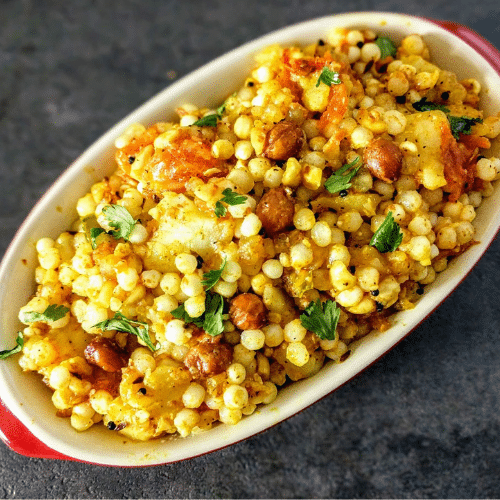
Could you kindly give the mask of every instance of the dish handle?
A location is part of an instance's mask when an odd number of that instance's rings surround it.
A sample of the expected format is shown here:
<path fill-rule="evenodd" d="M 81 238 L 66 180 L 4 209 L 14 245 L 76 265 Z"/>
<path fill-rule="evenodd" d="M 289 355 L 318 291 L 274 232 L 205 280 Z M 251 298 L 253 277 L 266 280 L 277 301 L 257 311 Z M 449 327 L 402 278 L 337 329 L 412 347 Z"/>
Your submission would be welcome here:
<path fill-rule="evenodd" d="M 457 36 L 473 48 L 488 61 L 493 68 L 500 74 L 500 51 L 488 41 L 479 34 L 470 28 L 461 24 L 451 21 L 444 21 L 431 19 L 427 19 L 430 21 L 449 31 Z"/>
<path fill-rule="evenodd" d="M 8 410 L 0 399 L 0 438 L 9 448 L 18 453 L 27 457 L 71 460 L 71 458 L 53 450 L 39 440 Z"/>

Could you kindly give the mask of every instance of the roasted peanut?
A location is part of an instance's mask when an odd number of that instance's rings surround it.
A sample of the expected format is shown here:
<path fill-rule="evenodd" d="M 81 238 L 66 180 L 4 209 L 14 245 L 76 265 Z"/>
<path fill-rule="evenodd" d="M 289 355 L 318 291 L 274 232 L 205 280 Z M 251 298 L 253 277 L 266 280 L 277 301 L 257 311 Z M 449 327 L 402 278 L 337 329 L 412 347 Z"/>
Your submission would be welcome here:
<path fill-rule="evenodd" d="M 256 295 L 252 293 L 244 293 L 235 297 L 231 302 L 229 313 L 231 320 L 236 327 L 242 330 L 257 329 L 261 328 L 265 324 L 266 318 L 266 309 L 261 299 Z"/>
<path fill-rule="evenodd" d="M 94 366 L 91 382 L 92 382 L 92 389 L 96 390 L 104 390 L 108 392 L 113 396 L 117 396 L 119 391 L 119 387 L 121 380 L 121 371 L 113 372 L 105 371 L 101 368 L 97 366 Z"/>
<path fill-rule="evenodd" d="M 104 337 L 100 337 L 92 340 L 87 346 L 84 353 L 88 363 L 98 366 L 107 372 L 119 372 L 127 363 L 127 355 L 110 339 Z"/>
<path fill-rule="evenodd" d="M 401 172 L 403 155 L 398 146 L 394 143 L 386 139 L 380 138 L 375 138 L 364 148 L 363 159 L 364 163 L 370 171 L 372 175 L 383 181 L 391 183 L 399 178 Z"/>
<path fill-rule="evenodd" d="M 266 232 L 271 235 L 281 231 L 292 225 L 294 213 L 294 202 L 288 198 L 283 188 L 272 188 L 260 200 L 256 208 L 256 213 L 262 223 L 262 225 Z"/>
<path fill-rule="evenodd" d="M 286 160 L 291 157 L 296 156 L 300 151 L 302 147 L 304 139 L 303 138 L 304 135 L 302 130 L 295 122 L 285 120 L 276 124 L 268 133 L 266 137 L 263 153 L 263 155 L 270 159 L 277 160 Z"/>
<path fill-rule="evenodd" d="M 191 373 L 196 377 L 209 377 L 223 372 L 228 368 L 232 361 L 232 351 L 230 346 L 226 344 L 221 343 L 215 339 L 201 342 L 193 347 L 187 352 L 184 363 Z"/>

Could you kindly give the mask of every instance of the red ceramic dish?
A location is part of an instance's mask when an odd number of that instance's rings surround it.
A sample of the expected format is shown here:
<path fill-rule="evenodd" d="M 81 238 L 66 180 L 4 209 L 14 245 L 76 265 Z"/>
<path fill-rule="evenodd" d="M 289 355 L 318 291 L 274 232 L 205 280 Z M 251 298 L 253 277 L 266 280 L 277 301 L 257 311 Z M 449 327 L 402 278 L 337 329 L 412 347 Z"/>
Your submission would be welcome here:
<path fill-rule="evenodd" d="M 459 258 L 460 262 L 446 271 L 450 276 L 432 285 L 434 297 L 424 297 L 417 307 L 417 313 L 401 315 L 397 325 L 381 336 L 368 339 L 343 365 L 326 367 L 315 377 L 292 386 L 293 396 L 286 389 L 273 407 L 245 419 L 232 429 L 224 425 L 197 437 L 177 441 L 165 440 L 147 443 L 130 443 L 121 451 L 116 443 L 109 444 L 107 433 L 83 435 L 71 429 L 58 431 L 61 425 L 69 425 L 43 409 L 32 408 L 23 391 L 36 380 L 20 373 L 16 358 L 0 364 L 0 381 L 6 389 L 0 407 L 0 438 L 14 451 L 30 457 L 76 460 L 106 465 L 127 466 L 150 465 L 172 462 L 189 458 L 227 446 L 264 430 L 309 406 L 351 379 L 383 355 L 406 336 L 452 292 L 488 248 L 498 231 L 500 218 L 500 191 L 497 186 L 494 194 L 482 209 L 478 218 L 478 232 L 481 243 Z M 38 204 L 20 229 L 6 254 L 0 270 L 1 290 L 20 291 L 19 285 L 13 285 L 15 277 L 32 281 L 33 267 L 19 271 L 20 249 L 45 234 L 58 234 L 69 221 L 59 216 L 44 216 L 50 207 L 62 202 L 62 195 L 72 184 L 82 186 L 64 204 L 69 209 L 96 179 L 84 172 L 84 166 L 110 162 L 113 140 L 128 124 L 138 121 L 145 123 L 159 120 L 165 110 L 186 101 L 205 103 L 201 83 L 208 74 L 217 75 L 218 79 L 231 82 L 239 74 L 244 74 L 253 54 L 271 43 L 308 43 L 318 38 L 331 26 L 368 27 L 398 39 L 413 33 L 423 34 L 437 63 L 442 67 L 456 71 L 464 61 L 456 61 L 451 68 L 447 55 L 451 47 L 459 46 L 465 62 L 464 73 L 478 78 L 489 91 L 492 109 L 500 110 L 500 96 L 495 88 L 500 88 L 500 52 L 486 40 L 465 26 L 451 22 L 430 20 L 398 14 L 365 12 L 332 16 L 306 22 L 277 31 L 237 49 L 184 78 L 149 101 L 114 127 L 93 145 L 65 172 Z M 6 292 L 0 292 L 0 306 L 5 315 L 0 331 L 9 332 L 16 323 L 17 308 L 28 297 L 24 289 L 18 300 L 8 301 Z M 219 95 L 213 97 L 215 103 L 233 90 L 230 83 L 221 83 Z M 13 343 L 5 333 L 0 346 Z M 104 440 L 100 449 L 91 445 L 94 438 L 96 443 Z M 45 392 L 39 397 L 50 399 L 49 393 Z M 94 174 L 99 178 L 106 174 L 102 171 Z"/>

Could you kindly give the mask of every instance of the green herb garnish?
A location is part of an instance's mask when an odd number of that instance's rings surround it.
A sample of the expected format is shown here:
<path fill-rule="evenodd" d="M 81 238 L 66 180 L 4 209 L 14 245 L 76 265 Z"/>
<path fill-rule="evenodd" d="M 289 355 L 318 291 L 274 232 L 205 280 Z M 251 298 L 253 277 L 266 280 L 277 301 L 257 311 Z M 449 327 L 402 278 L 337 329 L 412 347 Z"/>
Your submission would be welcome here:
<path fill-rule="evenodd" d="M 211 270 L 203 274 L 203 278 L 202 283 L 207 291 L 211 289 L 221 278 L 224 269 L 227 261 L 226 258 L 223 263 L 221 268 L 217 270 Z"/>
<path fill-rule="evenodd" d="M 45 322 L 54 322 L 62 318 L 66 315 L 69 310 L 67 307 L 61 305 L 53 304 L 47 307 L 43 313 L 34 312 L 30 311 L 23 314 L 23 322 L 30 323 L 42 321 Z"/>
<path fill-rule="evenodd" d="M 226 108 L 226 102 L 225 102 L 217 108 L 216 113 L 218 118 L 221 119 L 224 112 Z"/>
<path fill-rule="evenodd" d="M 93 325 L 93 328 L 97 328 L 103 331 L 115 330 L 118 331 L 128 333 L 135 335 L 140 339 L 148 346 L 150 350 L 154 351 L 157 349 L 152 342 L 149 333 L 149 327 L 146 323 L 129 319 L 119 312 L 115 312 L 114 318 L 112 318 Z"/>
<path fill-rule="evenodd" d="M 380 59 L 382 60 L 389 56 L 396 57 L 397 51 L 397 47 L 391 39 L 387 37 L 378 37 L 375 41 L 375 43 L 379 48 L 381 52 L 381 56 Z"/>
<path fill-rule="evenodd" d="M 330 87 L 333 84 L 337 85 L 341 83 L 341 81 L 339 73 L 332 70 L 325 66 L 322 70 L 321 74 L 320 74 L 316 83 L 316 87 L 320 86 L 321 81 Z"/>
<path fill-rule="evenodd" d="M 103 208 L 103 213 L 109 225 L 117 230 L 108 231 L 115 239 L 123 238 L 127 241 L 135 226 L 136 222 L 126 208 L 119 205 L 108 205 Z"/>
<path fill-rule="evenodd" d="M 222 204 L 225 203 L 232 206 L 237 205 L 244 204 L 246 201 L 246 196 L 241 195 L 232 191 L 230 188 L 227 188 L 222 191 L 223 197 L 216 202 L 214 211 L 217 218 L 227 215 L 227 208 Z"/>
<path fill-rule="evenodd" d="M 335 301 L 327 300 L 322 304 L 318 298 L 316 301 L 312 301 L 306 308 L 303 314 L 300 315 L 301 324 L 308 330 L 316 334 L 320 339 L 327 340 L 334 340 L 337 326 L 340 316 L 340 309 Z"/>
<path fill-rule="evenodd" d="M 224 329 L 223 324 L 223 312 L 224 302 L 222 296 L 218 294 L 207 293 L 206 302 L 206 307 L 204 315 L 203 328 L 205 332 L 212 336 L 216 336 L 222 333 Z"/>
<path fill-rule="evenodd" d="M 99 235 L 107 232 L 102 228 L 98 227 L 94 227 L 90 229 L 90 240 L 92 248 L 94 249 L 98 246 L 96 241 Z"/>
<path fill-rule="evenodd" d="M 209 126 L 213 127 L 217 126 L 217 121 L 221 119 L 226 107 L 226 101 L 220 106 L 218 107 L 215 114 L 210 114 L 205 116 L 193 123 L 193 125 L 198 126 Z"/>
<path fill-rule="evenodd" d="M 16 340 L 16 346 L 13 348 L 9 350 L 4 350 L 0 351 L 0 360 L 2 360 L 21 351 L 24 345 L 24 342 L 23 333 L 19 331 Z"/>
<path fill-rule="evenodd" d="M 344 165 L 330 176 L 325 182 L 325 187 L 331 194 L 336 193 L 347 189 L 352 186 L 351 180 L 355 176 L 362 165 L 360 165 L 357 167 L 353 168 L 359 161 L 361 157 L 357 156 L 352 162 Z"/>
<path fill-rule="evenodd" d="M 183 321 L 187 324 L 191 323 L 198 327 L 203 329 L 207 333 L 212 336 L 217 336 L 223 332 L 223 321 L 224 317 L 223 312 L 224 302 L 222 296 L 218 294 L 208 292 L 206 295 L 205 304 L 205 312 L 200 317 L 194 318 L 190 317 L 186 312 L 184 304 L 182 304 L 171 312 L 172 316 Z"/>
<path fill-rule="evenodd" d="M 187 314 L 184 304 L 182 304 L 170 312 L 172 316 L 183 321 L 187 324 L 192 323 L 202 329 L 204 318 L 202 314 L 200 317 L 194 318 Z"/>
<path fill-rule="evenodd" d="M 395 221 L 391 211 L 389 211 L 385 219 L 377 230 L 373 235 L 370 241 L 370 245 L 375 246 L 381 253 L 385 253 L 395 251 L 401 243 L 403 239 L 403 234 L 399 226 Z"/>
<path fill-rule="evenodd" d="M 450 111 L 446 106 L 434 103 L 430 101 L 429 100 L 428 102 L 426 97 L 425 97 L 421 99 L 421 100 L 414 103 L 412 105 L 414 109 L 420 112 L 438 110 L 442 111 L 446 113 L 449 113 Z"/>
<path fill-rule="evenodd" d="M 453 137 L 458 141 L 460 138 L 460 134 L 469 135 L 472 133 L 472 126 L 477 123 L 482 123 L 482 118 L 470 118 L 465 116 L 459 117 L 450 115 L 450 110 L 445 106 L 428 101 L 425 97 L 411 106 L 418 111 L 425 111 L 440 110 L 447 114 L 447 117 Z"/>
<path fill-rule="evenodd" d="M 209 271 L 203 274 L 203 278 L 202 283 L 207 291 L 205 301 L 205 312 L 200 316 L 193 319 L 186 311 L 183 303 L 175 309 L 171 311 L 172 316 L 183 321 L 187 324 L 191 323 L 198 327 L 203 329 L 207 333 L 212 336 L 217 336 L 223 332 L 223 321 L 224 317 L 223 313 L 224 301 L 222 296 L 208 291 L 220 280 L 227 261 L 225 259 L 220 269 Z"/>
<path fill-rule="evenodd" d="M 483 120 L 480 118 L 470 118 L 464 116 L 460 117 L 448 115 L 448 120 L 450 124 L 450 128 L 453 136 L 457 141 L 460 139 L 460 134 L 469 135 L 472 133 L 472 126 L 477 123 L 482 123 Z"/>
<path fill-rule="evenodd" d="M 183 303 L 175 309 L 171 311 L 172 316 L 183 321 L 187 324 L 191 323 L 198 327 L 203 329 L 207 333 L 212 336 L 216 336 L 222 333 L 224 328 L 223 326 L 224 314 L 223 316 L 224 301 L 222 296 L 208 291 L 221 279 L 222 273 L 226 265 L 227 260 L 225 259 L 220 269 L 209 271 L 203 274 L 202 284 L 207 292 L 205 299 L 205 312 L 200 316 L 193 319 L 186 311 Z"/>
<path fill-rule="evenodd" d="M 202 127 L 203 126 L 208 126 L 215 127 L 217 124 L 218 118 L 216 114 L 211 114 L 205 116 L 193 123 L 193 125 Z"/>

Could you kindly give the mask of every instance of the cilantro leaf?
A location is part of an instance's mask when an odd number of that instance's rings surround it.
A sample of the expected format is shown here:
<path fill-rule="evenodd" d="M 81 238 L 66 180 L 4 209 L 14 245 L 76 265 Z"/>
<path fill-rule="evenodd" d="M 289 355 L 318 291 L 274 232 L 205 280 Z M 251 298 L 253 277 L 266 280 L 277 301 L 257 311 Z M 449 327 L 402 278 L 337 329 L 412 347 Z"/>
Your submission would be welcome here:
<path fill-rule="evenodd" d="M 192 124 L 198 126 L 206 126 L 217 127 L 217 121 L 221 119 L 226 107 L 226 102 L 218 107 L 215 114 L 210 114 L 203 117 Z"/>
<path fill-rule="evenodd" d="M 223 332 L 223 312 L 224 302 L 222 296 L 214 293 L 209 292 L 206 294 L 205 305 L 205 312 L 200 317 L 194 318 L 190 317 L 185 310 L 184 304 L 182 304 L 171 312 L 171 313 L 175 318 L 183 320 L 187 324 L 192 323 L 196 326 L 203 329 L 207 333 L 212 336 L 216 336 Z"/>
<path fill-rule="evenodd" d="M 204 318 L 203 315 L 199 317 L 195 318 L 192 317 L 187 314 L 184 304 L 182 304 L 170 312 L 174 317 L 183 321 L 187 324 L 192 323 L 201 328 L 203 327 L 203 322 Z"/>
<path fill-rule="evenodd" d="M 211 270 L 203 274 L 203 278 L 202 283 L 207 291 L 211 289 L 221 278 L 224 269 L 227 261 L 226 258 L 223 263 L 221 268 L 217 270 Z"/>
<path fill-rule="evenodd" d="M 222 191 L 223 197 L 216 202 L 215 207 L 214 213 L 218 218 L 226 215 L 228 209 L 221 203 L 225 203 L 232 206 L 236 205 L 245 204 L 247 197 L 234 192 L 229 188 L 227 188 Z"/>
<path fill-rule="evenodd" d="M 399 226 L 395 221 L 391 211 L 389 211 L 385 219 L 373 235 L 370 241 L 370 245 L 375 246 L 381 253 L 385 253 L 395 251 L 401 243 L 403 239 L 403 234 Z"/>
<path fill-rule="evenodd" d="M 94 250 L 97 246 L 97 241 L 96 241 L 99 235 L 107 232 L 102 228 L 98 227 L 94 227 L 90 229 L 90 235 L 91 245 Z"/>
<path fill-rule="evenodd" d="M 116 312 L 113 318 L 103 321 L 93 325 L 93 328 L 97 328 L 103 331 L 115 330 L 135 335 L 140 339 L 148 346 L 150 350 L 154 351 L 157 349 L 152 342 L 149 333 L 149 326 L 145 323 L 129 319 L 119 312 Z"/>
<path fill-rule="evenodd" d="M 226 215 L 227 211 L 226 207 L 222 204 L 220 200 L 216 202 L 214 212 L 217 218 L 218 218 L 222 217 Z"/>
<path fill-rule="evenodd" d="M 447 107 L 427 101 L 425 97 L 419 101 L 411 105 L 418 111 L 428 111 L 437 109 L 447 113 L 447 118 L 449 123 L 452 135 L 458 141 L 460 138 L 460 134 L 469 135 L 472 133 L 471 127 L 477 123 L 482 123 L 482 118 L 470 118 L 465 116 L 459 117 L 448 114 L 450 111 Z"/>
<path fill-rule="evenodd" d="M 108 205 L 103 208 L 103 213 L 110 226 L 116 229 L 115 231 L 108 232 L 116 239 L 122 238 L 128 240 L 135 226 L 136 222 L 126 208 L 118 205 Z"/>
<path fill-rule="evenodd" d="M 220 119 L 221 119 L 224 112 L 226 108 L 226 103 L 225 101 L 222 105 L 217 108 L 216 113 L 217 117 Z"/>
<path fill-rule="evenodd" d="M 192 318 L 186 311 L 183 303 L 170 313 L 176 318 L 182 320 L 187 324 L 192 323 L 203 330 L 211 336 L 216 336 L 223 332 L 223 313 L 224 301 L 221 295 L 214 293 L 208 292 L 220 279 L 227 261 L 225 259 L 220 269 L 216 270 L 212 270 L 204 273 L 202 283 L 207 291 L 205 299 L 205 311 L 200 317 Z"/>
<path fill-rule="evenodd" d="M 193 125 L 202 127 L 203 126 L 208 126 L 215 127 L 217 124 L 218 119 L 217 114 L 211 114 L 203 117 L 193 123 Z"/>
<path fill-rule="evenodd" d="M 67 307 L 60 305 L 52 304 L 47 307 L 43 313 L 33 312 L 27 312 L 23 314 L 23 322 L 29 323 L 42 321 L 45 322 L 53 322 L 58 320 L 62 318 L 66 315 L 69 310 Z"/>
<path fill-rule="evenodd" d="M 440 110 L 446 113 L 449 113 L 449 109 L 446 106 L 434 103 L 430 101 L 427 101 L 427 97 L 423 97 L 421 100 L 414 103 L 412 105 L 414 109 L 420 112 L 436 110 Z"/>
<path fill-rule="evenodd" d="M 396 57 L 397 51 L 397 47 L 391 39 L 387 37 L 378 37 L 375 41 L 375 43 L 379 48 L 381 52 L 381 56 L 380 59 L 382 60 L 389 56 Z"/>
<path fill-rule="evenodd" d="M 327 300 L 322 304 L 318 298 L 316 301 L 312 301 L 307 307 L 304 312 L 300 317 L 301 324 L 308 330 L 316 334 L 320 339 L 327 340 L 334 340 L 337 326 L 340 316 L 340 309 L 335 301 Z"/>
<path fill-rule="evenodd" d="M 472 133 L 471 127 L 477 123 L 482 123 L 482 118 L 470 118 L 464 116 L 460 117 L 448 115 L 448 119 L 453 137 L 458 141 L 460 138 L 460 134 L 469 135 Z"/>
<path fill-rule="evenodd" d="M 222 296 L 218 294 L 207 293 L 205 311 L 204 315 L 203 328 L 205 332 L 212 336 L 216 336 L 222 333 L 224 329 L 223 322 L 223 310 L 224 302 Z"/>
<path fill-rule="evenodd" d="M 333 84 L 337 85 L 342 83 L 340 77 L 339 73 L 329 69 L 327 66 L 324 66 L 321 73 L 318 78 L 316 85 L 317 88 L 320 84 L 322 82 L 329 86 L 329 87 Z"/>
<path fill-rule="evenodd" d="M 13 348 L 9 350 L 4 350 L 0 351 L 0 360 L 2 360 L 21 351 L 24 345 L 24 341 L 23 332 L 18 332 L 18 334 L 16 340 L 16 346 Z"/>
<path fill-rule="evenodd" d="M 237 205 L 244 204 L 246 201 L 247 197 L 234 192 L 229 188 L 225 188 L 222 193 L 224 197 L 219 200 L 231 205 Z"/>
<path fill-rule="evenodd" d="M 361 157 L 357 156 L 352 162 L 344 165 L 330 176 L 325 182 L 325 187 L 331 194 L 338 192 L 348 189 L 352 186 L 351 180 L 355 176 L 362 165 L 360 165 L 357 167 L 353 168 L 359 161 Z"/>

